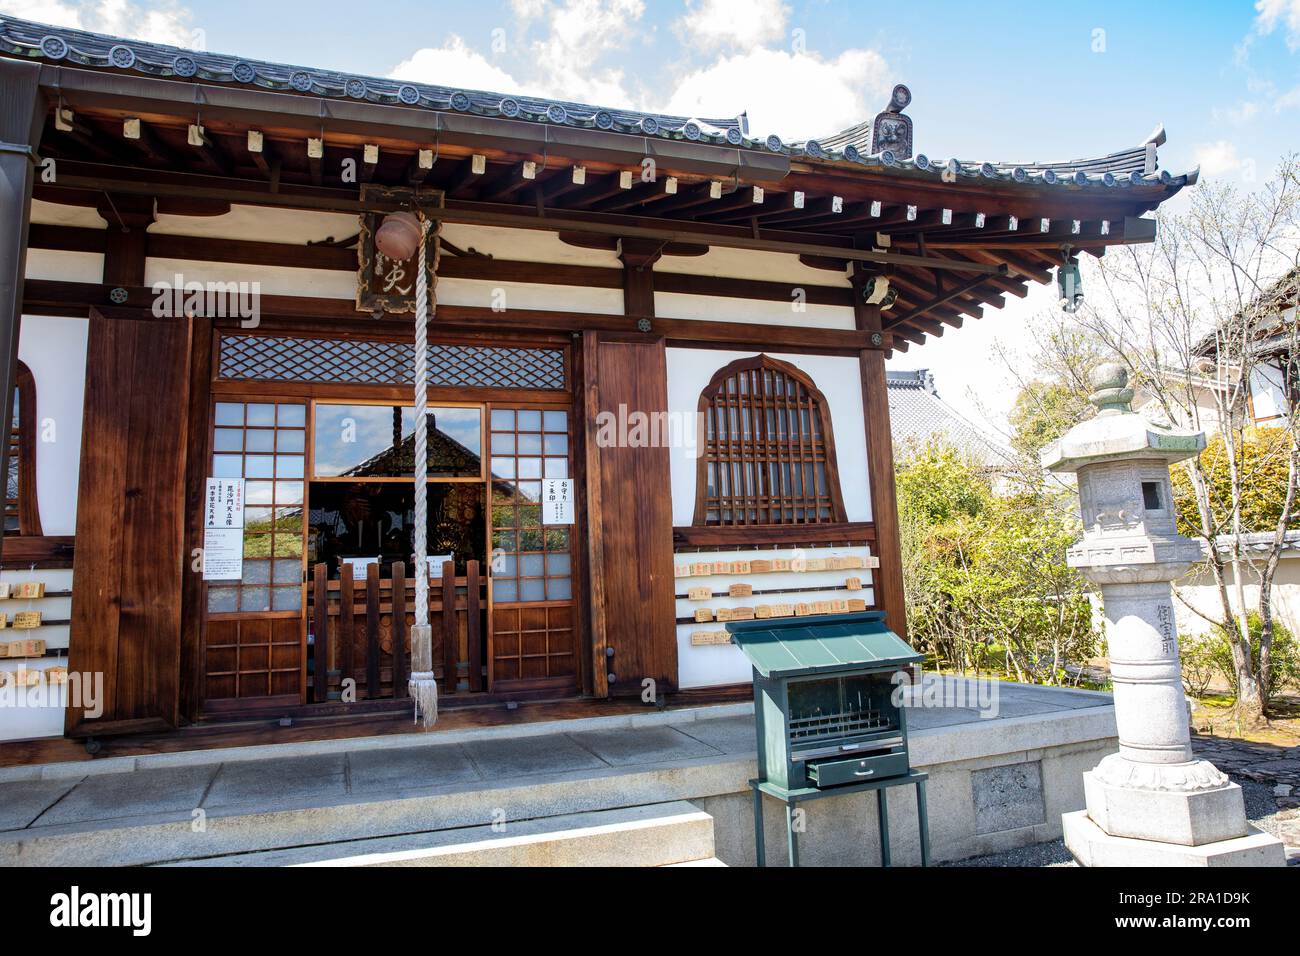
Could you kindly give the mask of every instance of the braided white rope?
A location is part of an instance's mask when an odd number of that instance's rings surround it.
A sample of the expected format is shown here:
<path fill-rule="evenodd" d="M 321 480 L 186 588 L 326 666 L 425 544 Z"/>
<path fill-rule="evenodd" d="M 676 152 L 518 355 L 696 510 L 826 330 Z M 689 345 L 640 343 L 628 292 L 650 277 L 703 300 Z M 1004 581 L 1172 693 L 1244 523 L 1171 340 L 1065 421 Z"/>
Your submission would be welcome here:
<path fill-rule="evenodd" d="M 415 421 L 414 444 L 414 473 L 415 477 L 414 498 L 414 542 L 416 571 L 415 590 L 415 625 L 428 626 L 427 509 L 427 414 L 428 346 L 427 340 L 428 298 L 426 259 L 426 247 L 429 225 L 429 221 L 422 218 L 416 284 L 416 300 L 414 342 L 414 417 Z"/>
<path fill-rule="evenodd" d="M 414 460 L 414 505 L 415 623 L 411 633 L 413 670 L 408 684 L 415 709 L 415 718 L 429 728 L 437 719 L 438 693 L 432 662 L 432 636 L 428 614 L 427 519 L 427 468 L 428 298 L 426 250 L 430 222 L 422 218 L 417 270 L 414 342 Z M 421 664 L 425 669 L 415 670 Z"/>

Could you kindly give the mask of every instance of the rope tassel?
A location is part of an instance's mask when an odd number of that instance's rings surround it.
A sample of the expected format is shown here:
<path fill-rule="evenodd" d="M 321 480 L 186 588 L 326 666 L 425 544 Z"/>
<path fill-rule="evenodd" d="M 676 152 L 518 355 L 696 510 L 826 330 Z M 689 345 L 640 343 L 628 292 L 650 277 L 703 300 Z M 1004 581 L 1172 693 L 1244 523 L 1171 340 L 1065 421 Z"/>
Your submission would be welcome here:
<path fill-rule="evenodd" d="M 415 372 L 414 377 L 414 505 L 415 623 L 411 631 L 412 663 L 409 691 L 415 707 L 415 718 L 428 729 L 436 722 L 438 714 L 438 692 L 432 664 L 432 630 L 429 624 L 428 605 L 427 528 L 427 468 L 428 296 L 426 255 L 429 221 L 421 216 L 421 238 L 419 246 L 416 292 L 414 343 Z"/>

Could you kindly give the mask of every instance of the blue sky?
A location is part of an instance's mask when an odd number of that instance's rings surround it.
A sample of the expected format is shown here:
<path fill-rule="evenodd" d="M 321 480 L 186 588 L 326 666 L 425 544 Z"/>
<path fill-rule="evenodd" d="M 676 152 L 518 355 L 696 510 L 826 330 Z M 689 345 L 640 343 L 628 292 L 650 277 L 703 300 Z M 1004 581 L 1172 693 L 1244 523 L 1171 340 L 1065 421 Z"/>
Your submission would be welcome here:
<path fill-rule="evenodd" d="M 792 139 L 826 134 L 876 113 L 895 81 L 911 86 L 917 148 L 931 156 L 1011 161 L 1058 160 L 1098 154 L 1138 143 L 1161 121 L 1170 135 L 1160 164 L 1177 172 L 1200 163 L 1207 177 L 1229 177 L 1250 189 L 1290 150 L 1300 148 L 1300 0 L 1042 4 L 935 0 L 917 3 L 810 0 L 486 0 L 471 4 L 400 0 L 366 4 L 334 0 L 300 3 L 259 0 L 0 0 L 0 13 L 277 61 L 503 92 L 527 92 L 595 103 L 706 116 L 748 111 L 755 130 Z M 993 335 L 1018 342 L 1034 310 L 1052 306 L 1047 294 L 1031 298 L 896 361 L 895 367 L 933 366 L 946 398 L 985 402 L 996 422 L 1007 401 L 987 352 Z"/>

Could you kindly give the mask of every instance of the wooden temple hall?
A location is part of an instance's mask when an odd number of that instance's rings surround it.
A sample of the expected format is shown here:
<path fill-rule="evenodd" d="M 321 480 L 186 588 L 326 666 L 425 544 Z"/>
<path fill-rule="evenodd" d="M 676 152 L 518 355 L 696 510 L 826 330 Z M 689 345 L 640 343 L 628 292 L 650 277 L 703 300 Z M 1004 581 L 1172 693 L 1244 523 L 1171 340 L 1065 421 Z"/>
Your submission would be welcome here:
<path fill-rule="evenodd" d="M 380 230 L 427 222 L 427 604 L 441 713 L 524 714 L 560 701 L 565 713 L 747 696 L 752 667 L 724 631 L 726 621 L 883 609 L 896 633 L 906 629 L 884 361 L 1070 274 L 1078 256 L 1154 239 L 1153 210 L 1196 176 L 1169 174 L 1156 161 L 1164 135 L 1096 159 L 1018 165 L 923 155 L 900 85 L 877 117 L 814 142 L 751 134 L 746 118 L 675 117 L 368 77 L 169 47 L 3 18 L 0 22 L 0 362 L 10 431 L 0 593 L 3 692 L 49 693 L 54 707 L 0 707 L 0 740 L 183 734 L 242 721 L 410 722 L 411 630 L 416 617 L 414 365 L 418 257 L 399 260 L 381 251 Z"/>

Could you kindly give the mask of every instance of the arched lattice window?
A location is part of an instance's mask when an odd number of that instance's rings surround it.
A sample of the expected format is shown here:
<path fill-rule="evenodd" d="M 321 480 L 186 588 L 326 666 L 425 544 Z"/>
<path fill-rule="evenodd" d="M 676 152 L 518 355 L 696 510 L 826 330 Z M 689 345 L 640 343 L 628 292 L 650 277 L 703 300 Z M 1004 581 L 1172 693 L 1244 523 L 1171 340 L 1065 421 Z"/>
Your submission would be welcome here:
<path fill-rule="evenodd" d="M 37 500 L 35 447 L 36 413 L 36 392 L 34 378 L 26 365 L 20 360 L 17 364 L 11 424 L 9 432 L 9 452 L 6 497 L 4 507 L 4 535 L 42 536 Z"/>
<path fill-rule="evenodd" d="M 733 362 L 717 372 L 701 395 L 699 409 L 704 418 L 704 448 L 698 464 L 694 525 L 779 525 L 842 522 L 846 520 L 838 478 L 829 409 L 824 397 L 808 376 L 790 364 L 761 355 Z"/>

